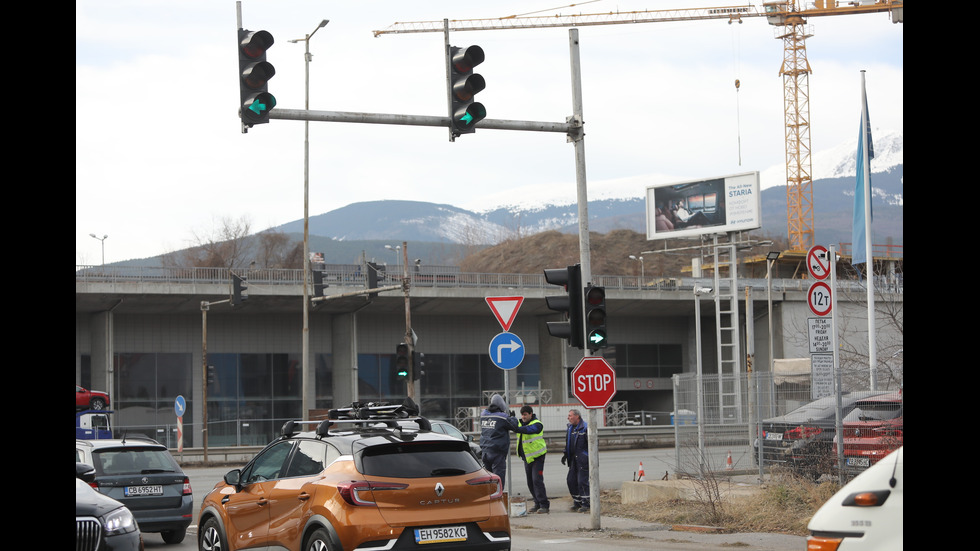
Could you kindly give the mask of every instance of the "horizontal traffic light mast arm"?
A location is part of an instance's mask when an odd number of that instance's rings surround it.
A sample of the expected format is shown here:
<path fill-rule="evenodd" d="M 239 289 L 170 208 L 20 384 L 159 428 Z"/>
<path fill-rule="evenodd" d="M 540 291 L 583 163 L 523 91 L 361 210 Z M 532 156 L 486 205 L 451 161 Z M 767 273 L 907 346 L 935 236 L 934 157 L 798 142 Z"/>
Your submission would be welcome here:
<path fill-rule="evenodd" d="M 311 298 L 311 302 L 316 302 L 339 298 L 362 295 L 371 294 L 388 291 L 403 290 L 404 286 L 402 284 L 354 291 L 341 294 Z"/>
<path fill-rule="evenodd" d="M 283 109 L 278 107 L 268 113 L 271 119 L 309 121 L 320 122 L 334 122 L 422 126 L 445 127 L 450 124 L 450 117 L 366 113 L 354 112 L 315 111 L 295 109 Z M 490 129 L 549 132 L 563 133 L 568 134 L 580 130 L 582 124 L 573 122 L 549 122 L 484 119 L 477 125 L 480 130 Z"/>

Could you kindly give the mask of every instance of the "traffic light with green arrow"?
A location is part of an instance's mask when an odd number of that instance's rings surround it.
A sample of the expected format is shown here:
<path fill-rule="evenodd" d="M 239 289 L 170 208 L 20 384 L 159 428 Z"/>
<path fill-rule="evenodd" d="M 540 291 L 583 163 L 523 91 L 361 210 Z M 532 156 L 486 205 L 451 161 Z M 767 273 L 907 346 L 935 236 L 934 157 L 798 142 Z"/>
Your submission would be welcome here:
<path fill-rule="evenodd" d="M 255 124 L 269 123 L 269 114 L 276 104 L 275 97 L 268 92 L 268 82 L 275 74 L 275 67 L 266 60 L 266 52 L 274 43 L 274 37 L 267 31 L 252 31 L 238 28 L 239 83 L 240 87 L 240 115 L 243 126 L 243 132 Z"/>
<path fill-rule="evenodd" d="M 409 381 L 409 375 L 410 357 L 408 353 L 408 346 L 404 343 L 399 343 L 396 348 L 395 363 L 394 365 L 396 378 L 400 381 Z"/>
<path fill-rule="evenodd" d="M 464 48 L 449 46 L 447 52 L 450 78 L 448 78 L 450 102 L 450 126 L 453 137 L 457 137 L 462 134 L 475 133 L 475 126 L 486 117 L 486 110 L 482 104 L 474 101 L 474 96 L 486 87 L 485 79 L 479 74 L 473 73 L 473 69 L 485 60 L 484 50 L 479 46 L 474 45 Z"/>
<path fill-rule="evenodd" d="M 604 287 L 589 285 L 585 288 L 584 298 L 585 314 L 585 327 L 587 334 L 587 344 L 589 349 L 594 351 L 608 346 L 608 341 L 606 329 L 606 318 L 605 291 Z"/>

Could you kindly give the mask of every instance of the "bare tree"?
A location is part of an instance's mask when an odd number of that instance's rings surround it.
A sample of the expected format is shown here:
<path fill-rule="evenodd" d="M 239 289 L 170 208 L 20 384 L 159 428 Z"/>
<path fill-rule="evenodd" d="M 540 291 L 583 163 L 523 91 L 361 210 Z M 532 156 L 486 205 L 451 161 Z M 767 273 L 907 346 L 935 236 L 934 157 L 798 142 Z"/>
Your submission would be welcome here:
<path fill-rule="evenodd" d="M 280 268 L 303 269 L 303 251 L 301 242 L 294 242 L 283 232 L 271 229 L 262 232 L 257 235 L 257 244 L 256 262 L 259 268 Z"/>
<path fill-rule="evenodd" d="M 192 232 L 194 244 L 190 248 L 166 255 L 163 261 L 165 266 L 200 267 L 222 267 L 231 269 L 247 267 L 252 260 L 252 244 L 249 238 L 251 224 L 246 216 L 236 220 L 226 217 L 219 220 L 207 233 Z"/>

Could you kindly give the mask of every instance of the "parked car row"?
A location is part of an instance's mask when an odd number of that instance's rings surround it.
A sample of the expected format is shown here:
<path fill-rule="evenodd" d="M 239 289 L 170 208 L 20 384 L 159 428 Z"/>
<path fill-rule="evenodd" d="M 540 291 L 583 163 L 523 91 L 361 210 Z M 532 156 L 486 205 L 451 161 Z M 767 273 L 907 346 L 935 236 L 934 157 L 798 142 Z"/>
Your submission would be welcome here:
<path fill-rule="evenodd" d="M 166 447 L 154 440 L 144 437 L 94 440 L 76 439 L 76 463 L 90 466 L 92 472 L 85 477 L 89 485 L 101 494 L 117 501 L 128 508 L 137 522 L 141 533 L 160 533 L 165 543 L 174 544 L 182 541 L 193 518 L 193 497 L 190 481 Z"/>
<path fill-rule="evenodd" d="M 838 460 L 836 440 L 837 396 L 827 396 L 804 405 L 784 415 L 762 421 L 761 445 L 763 466 L 786 467 L 801 476 L 815 480 L 824 474 L 836 472 Z M 857 474 L 902 445 L 902 392 L 862 391 L 843 393 L 840 400 L 844 447 L 845 467 L 849 474 Z M 758 463 L 760 439 L 754 441 L 753 457 Z"/>

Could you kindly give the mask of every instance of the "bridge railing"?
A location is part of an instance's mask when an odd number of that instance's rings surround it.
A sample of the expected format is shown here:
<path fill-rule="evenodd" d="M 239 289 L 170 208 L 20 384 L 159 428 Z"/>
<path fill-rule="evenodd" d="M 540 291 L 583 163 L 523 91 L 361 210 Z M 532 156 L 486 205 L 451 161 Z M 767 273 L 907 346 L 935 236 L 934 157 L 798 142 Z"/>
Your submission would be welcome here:
<path fill-rule="evenodd" d="M 230 273 L 227 268 L 195 267 L 96 266 L 76 266 L 76 283 L 130 283 L 211 284 L 230 283 Z M 474 273 L 431 270 L 408 271 L 411 287 L 464 288 L 513 288 L 517 289 L 540 288 L 558 288 L 545 282 L 544 274 Z M 594 275 L 593 281 L 611 290 L 645 290 L 691 292 L 696 287 L 710 287 L 714 285 L 713 278 L 642 277 L 633 275 Z M 258 285 L 302 285 L 302 269 L 264 269 L 231 270 Z M 322 270 L 326 284 L 359 287 L 367 286 L 364 274 L 354 265 L 328 265 Z M 773 279 L 772 290 L 776 292 L 806 291 L 813 281 L 800 279 Z M 903 278 L 890 278 L 876 277 L 876 288 L 886 291 L 904 293 Z M 743 278 L 738 281 L 740 287 L 766 291 L 768 287 L 765 278 Z M 390 285 L 401 280 L 401 274 L 385 273 L 379 279 L 379 286 Z M 863 289 L 866 282 L 849 280 L 838 280 L 838 288 Z"/>

